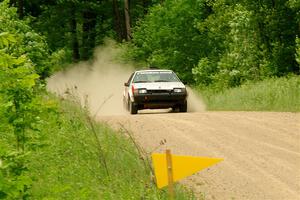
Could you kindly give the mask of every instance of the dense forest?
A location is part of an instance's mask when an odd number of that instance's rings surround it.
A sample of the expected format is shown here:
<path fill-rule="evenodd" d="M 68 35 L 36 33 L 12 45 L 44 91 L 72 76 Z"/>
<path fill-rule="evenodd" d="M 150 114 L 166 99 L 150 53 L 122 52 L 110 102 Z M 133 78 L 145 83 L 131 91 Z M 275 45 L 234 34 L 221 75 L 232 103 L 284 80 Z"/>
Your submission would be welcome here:
<path fill-rule="evenodd" d="M 101 45 L 105 37 L 112 38 L 128 48 L 126 58 L 141 63 L 145 66 L 153 66 L 172 69 L 179 73 L 181 78 L 187 82 L 205 85 L 218 84 L 222 87 L 231 87 L 239 85 L 247 80 L 260 80 L 266 77 L 282 76 L 292 73 L 299 73 L 300 4 L 298 0 L 178 0 L 174 1 L 170 0 L 161 1 L 155 0 L 94 0 L 90 1 L 80 0 L 61 0 L 45 1 L 9 0 L 8 5 L 17 9 L 18 17 L 28 22 L 33 30 L 40 35 L 47 46 L 49 55 L 59 54 L 61 63 L 75 62 L 90 59 L 93 55 L 93 51 L 96 46 Z M 39 74 L 43 73 L 42 78 L 46 77 L 50 69 L 38 69 Z M 38 66 L 45 68 L 42 64 Z"/>
<path fill-rule="evenodd" d="M 69 64 L 93 59 L 93 52 L 96 47 L 102 45 L 106 38 L 111 38 L 126 50 L 122 58 L 143 67 L 152 66 L 171 69 L 177 72 L 182 80 L 192 85 L 220 90 L 270 78 L 274 84 L 279 76 L 283 86 L 289 77 L 293 77 L 292 91 L 299 89 L 300 41 L 300 0 L 88 0 L 0 0 L 0 199 L 29 199 L 33 195 L 37 200 L 47 194 L 59 194 L 62 189 L 75 191 L 78 186 L 74 184 L 63 189 L 64 184 L 55 186 L 57 179 L 51 178 L 49 182 L 38 182 L 42 173 L 47 178 L 60 176 L 64 168 L 59 166 L 51 171 L 43 171 L 43 165 L 63 155 L 65 151 L 62 145 L 69 145 L 70 150 L 78 148 L 80 153 L 81 146 L 72 146 L 78 143 L 65 143 L 65 138 L 78 136 L 70 135 L 77 129 L 87 133 L 86 124 L 81 123 L 82 119 L 74 120 L 45 91 L 46 78 Z M 143 183 L 135 182 L 149 199 L 164 199 L 152 186 L 145 191 L 146 178 Z M 94 184 L 86 185 L 82 182 L 81 199 L 87 199 L 97 193 L 100 188 L 93 188 Z M 107 186 L 107 191 L 111 189 L 111 195 L 120 188 L 110 187 L 110 179 L 96 176 L 91 172 L 86 180 L 94 178 Z M 136 188 L 127 189 L 125 185 L 122 191 L 129 192 L 128 196 L 134 195 L 138 196 Z M 78 171 L 78 181 L 86 171 Z M 53 132 L 58 133 L 55 140 L 50 139 Z M 50 191 L 50 183 L 55 185 L 54 191 Z M 65 196 L 55 196 L 59 199 L 65 199 Z M 76 164 L 73 169 L 81 170 Z M 49 147 L 58 146 L 54 151 Z M 99 148 L 89 149 L 96 152 Z M 85 146 L 91 146 L 87 140 Z M 66 159 L 73 158 L 65 154 Z M 82 153 L 83 158 L 89 157 Z M 73 160 L 68 160 L 71 166 Z M 273 97 L 273 90 L 269 96 Z M 69 169 L 64 170 L 67 175 Z M 123 175 L 129 174 L 125 170 Z M 101 182 L 102 178 L 108 182 Z M 135 171 L 130 172 L 135 176 Z"/>
<path fill-rule="evenodd" d="M 296 48 L 299 52 L 299 43 L 297 44 L 297 36 L 300 32 L 299 1 L 271 0 L 216 0 L 202 1 L 195 0 L 191 1 L 166 1 L 162 4 L 152 8 L 149 15 L 137 26 L 133 36 L 133 45 L 132 58 L 145 60 L 158 66 L 169 67 L 179 72 L 184 80 L 194 80 L 198 83 L 206 85 L 219 84 L 230 87 L 239 85 L 247 80 L 259 80 L 269 76 L 281 76 L 291 73 L 299 73 L 299 65 L 296 61 Z"/>

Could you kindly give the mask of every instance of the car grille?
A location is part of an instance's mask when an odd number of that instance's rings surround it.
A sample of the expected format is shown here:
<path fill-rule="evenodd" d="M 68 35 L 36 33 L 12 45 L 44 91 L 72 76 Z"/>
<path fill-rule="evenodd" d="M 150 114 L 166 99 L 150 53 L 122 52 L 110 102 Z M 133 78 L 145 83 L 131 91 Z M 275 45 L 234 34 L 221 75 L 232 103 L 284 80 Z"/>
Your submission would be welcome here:
<path fill-rule="evenodd" d="M 161 94 L 170 93 L 173 91 L 171 90 L 147 90 L 148 93 L 155 94 Z"/>

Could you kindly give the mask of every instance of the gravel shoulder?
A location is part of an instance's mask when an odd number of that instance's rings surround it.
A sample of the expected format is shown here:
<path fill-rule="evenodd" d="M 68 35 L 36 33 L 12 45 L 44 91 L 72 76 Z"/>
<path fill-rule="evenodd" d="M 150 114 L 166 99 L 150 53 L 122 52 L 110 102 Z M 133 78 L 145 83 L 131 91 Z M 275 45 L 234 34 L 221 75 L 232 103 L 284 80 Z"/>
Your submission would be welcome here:
<path fill-rule="evenodd" d="M 285 199 L 289 200 L 300 199 L 300 113 L 256 112 L 209 112 L 187 113 L 170 113 L 163 111 L 156 112 L 144 112 L 135 116 L 126 115 L 102 116 L 97 118 L 98 121 L 105 122 L 117 129 L 122 125 L 132 132 L 137 141 L 149 152 L 163 152 L 166 148 L 170 148 L 172 153 L 176 154 L 198 156 L 217 157 L 224 158 L 224 161 L 208 169 L 202 171 L 180 182 L 189 186 L 199 195 L 205 196 L 205 199 Z M 167 143 L 159 147 L 160 141 L 166 139 Z"/>

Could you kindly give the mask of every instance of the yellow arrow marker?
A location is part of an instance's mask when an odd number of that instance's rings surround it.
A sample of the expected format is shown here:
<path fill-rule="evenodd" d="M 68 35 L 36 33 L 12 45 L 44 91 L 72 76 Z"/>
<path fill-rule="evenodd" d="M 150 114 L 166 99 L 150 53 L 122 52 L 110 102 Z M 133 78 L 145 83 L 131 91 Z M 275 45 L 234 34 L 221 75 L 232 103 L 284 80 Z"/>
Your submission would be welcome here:
<path fill-rule="evenodd" d="M 187 156 L 171 155 L 172 162 L 173 180 L 174 182 L 186 177 L 206 168 L 215 164 L 223 160 L 223 159 L 219 158 L 197 157 Z M 152 160 L 153 162 L 156 179 L 157 187 L 161 188 L 168 185 L 168 170 L 166 158 L 166 154 L 161 154 L 156 153 L 152 154 Z"/>

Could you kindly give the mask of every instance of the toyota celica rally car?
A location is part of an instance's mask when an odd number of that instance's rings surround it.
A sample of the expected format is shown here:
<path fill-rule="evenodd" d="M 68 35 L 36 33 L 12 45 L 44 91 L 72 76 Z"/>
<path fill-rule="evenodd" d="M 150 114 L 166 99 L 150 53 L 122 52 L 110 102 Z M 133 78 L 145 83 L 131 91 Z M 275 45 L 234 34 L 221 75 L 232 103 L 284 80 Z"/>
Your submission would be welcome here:
<path fill-rule="evenodd" d="M 174 72 L 170 70 L 164 70 L 153 69 L 149 70 L 142 70 L 136 71 L 132 73 L 128 81 L 124 84 L 125 88 L 123 94 L 123 99 L 124 107 L 132 114 L 137 114 L 138 110 L 147 109 L 152 109 L 171 108 L 174 110 L 179 109 L 180 112 L 187 112 L 187 91 L 185 86 L 180 80 Z"/>

